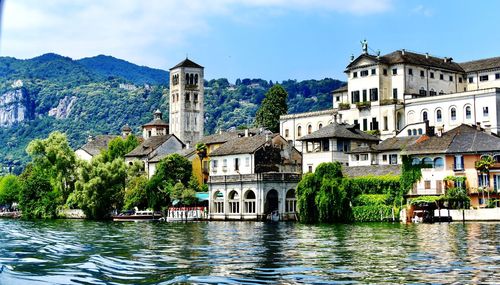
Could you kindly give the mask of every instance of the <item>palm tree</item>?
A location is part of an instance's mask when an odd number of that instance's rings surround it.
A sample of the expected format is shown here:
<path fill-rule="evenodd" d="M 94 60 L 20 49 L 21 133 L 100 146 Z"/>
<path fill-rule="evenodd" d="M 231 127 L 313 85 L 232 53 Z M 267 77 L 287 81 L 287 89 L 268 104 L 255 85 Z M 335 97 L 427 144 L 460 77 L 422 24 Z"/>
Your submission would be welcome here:
<path fill-rule="evenodd" d="M 484 155 L 480 160 L 475 162 L 475 166 L 477 170 L 481 173 L 487 174 L 488 183 L 489 185 L 489 170 L 491 166 L 495 163 L 495 161 L 492 156 L 488 155 Z M 488 191 L 487 194 L 488 200 L 490 199 L 489 190 L 486 191 Z M 483 191 L 483 201 L 484 199 L 484 189 Z"/>
<path fill-rule="evenodd" d="M 206 144 L 202 143 L 197 143 L 195 147 L 196 151 L 197 154 L 200 160 L 200 168 L 202 179 L 202 184 L 204 183 L 203 170 L 203 160 L 206 156 L 207 158 L 207 148 Z"/>

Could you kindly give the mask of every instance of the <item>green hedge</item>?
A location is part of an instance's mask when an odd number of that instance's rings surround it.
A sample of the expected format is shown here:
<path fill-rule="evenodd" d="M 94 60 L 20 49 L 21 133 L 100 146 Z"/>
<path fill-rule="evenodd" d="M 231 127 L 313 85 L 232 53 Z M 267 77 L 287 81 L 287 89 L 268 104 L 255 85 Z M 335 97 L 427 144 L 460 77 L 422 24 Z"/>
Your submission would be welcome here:
<path fill-rule="evenodd" d="M 353 204 L 355 206 L 365 206 L 386 205 L 390 200 L 390 196 L 387 194 L 361 194 L 354 199 Z"/>
<path fill-rule="evenodd" d="M 352 211 L 353 217 L 356 222 L 368 222 L 383 221 L 392 219 L 392 211 L 393 207 L 386 205 L 367 205 L 363 206 L 356 206 L 352 207 Z M 394 211 L 395 219 L 398 219 L 398 215 L 399 211 L 395 208 Z"/>

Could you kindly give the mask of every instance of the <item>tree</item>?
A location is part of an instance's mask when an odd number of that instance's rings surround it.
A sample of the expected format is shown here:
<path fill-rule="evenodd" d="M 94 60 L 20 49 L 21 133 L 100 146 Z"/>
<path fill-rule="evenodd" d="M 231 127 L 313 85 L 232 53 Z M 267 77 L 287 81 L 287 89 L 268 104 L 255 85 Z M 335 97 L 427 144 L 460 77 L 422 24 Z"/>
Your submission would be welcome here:
<path fill-rule="evenodd" d="M 69 145 L 65 134 L 55 131 L 50 134 L 47 139 L 35 139 L 28 144 L 26 151 L 31 157 L 33 161 L 33 167 L 38 169 L 39 172 L 44 172 L 49 179 L 53 188 L 62 195 L 63 201 L 65 201 L 74 188 L 74 182 L 76 162 L 76 157 L 74 152 Z"/>
<path fill-rule="evenodd" d="M 148 178 L 145 174 L 141 176 L 138 176 L 131 179 L 127 184 L 127 188 L 125 189 L 124 202 L 124 209 L 132 209 L 135 207 L 142 209 L 146 208 L 148 206 L 148 202 L 146 189 L 148 182 Z"/>
<path fill-rule="evenodd" d="M 279 116 L 287 113 L 287 100 L 288 94 L 284 88 L 280 85 L 276 84 L 269 89 L 265 96 L 266 96 L 256 114 L 255 123 L 256 127 L 265 127 L 274 132 L 279 132 Z"/>
<path fill-rule="evenodd" d="M 129 135 L 124 139 L 121 137 L 117 137 L 108 143 L 108 149 L 102 152 L 103 158 L 106 161 L 110 162 L 117 158 L 124 158 L 124 156 L 135 148 L 139 145 L 139 140 L 133 135 Z"/>
<path fill-rule="evenodd" d="M 14 175 L 7 175 L 3 177 L 2 177 L 0 181 L 0 205 L 11 204 L 14 202 L 18 202 L 21 185 L 21 184 L 18 177 Z"/>
<path fill-rule="evenodd" d="M 22 212 L 22 218 L 52 218 L 56 216 L 57 208 L 61 203 L 61 197 L 57 191 L 57 190 L 52 187 L 49 176 L 39 168 L 29 165 L 20 177 L 21 185 L 19 196 L 19 206 Z"/>
<path fill-rule="evenodd" d="M 123 203 L 124 199 L 124 191 L 126 180 L 127 169 L 123 159 L 117 158 L 110 162 L 106 162 L 102 156 L 98 156 L 90 162 L 82 161 L 78 177 L 75 186 L 75 199 L 82 210 L 89 219 L 103 219 L 107 218 L 113 209 L 119 209 Z"/>

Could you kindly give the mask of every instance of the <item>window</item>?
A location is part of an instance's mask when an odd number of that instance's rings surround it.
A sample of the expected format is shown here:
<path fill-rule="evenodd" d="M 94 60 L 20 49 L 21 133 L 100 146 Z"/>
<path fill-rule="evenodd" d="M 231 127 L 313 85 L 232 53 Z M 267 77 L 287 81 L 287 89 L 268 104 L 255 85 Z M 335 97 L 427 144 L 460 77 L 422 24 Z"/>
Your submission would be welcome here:
<path fill-rule="evenodd" d="M 421 77 L 425 77 L 425 71 L 424 70 L 420 70 L 420 75 Z"/>
<path fill-rule="evenodd" d="M 460 83 L 464 82 L 463 81 L 462 77 L 460 77 L 458 78 L 459 82 Z"/>
<path fill-rule="evenodd" d="M 418 130 L 414 129 L 412 131 L 413 136 L 416 136 L 417 135 L 417 131 Z"/>
<path fill-rule="evenodd" d="M 194 84 L 197 85 L 198 85 L 198 74 L 195 74 L 194 79 Z"/>
<path fill-rule="evenodd" d="M 389 164 L 395 165 L 399 162 L 397 162 L 398 155 L 396 154 L 390 154 L 389 157 Z"/>
<path fill-rule="evenodd" d="M 358 91 L 352 91 L 351 94 L 351 102 L 354 104 L 360 101 L 359 94 L 361 93 Z"/>
<path fill-rule="evenodd" d="M 359 128 L 359 122 L 356 118 L 353 122 L 354 125 L 358 125 Z"/>
<path fill-rule="evenodd" d="M 293 189 L 289 189 L 286 194 L 285 212 L 290 213 L 296 212 L 297 199 L 295 194 L 295 190 Z"/>
<path fill-rule="evenodd" d="M 285 129 L 285 138 L 288 138 L 289 136 L 289 129 Z"/>
<path fill-rule="evenodd" d="M 224 200 L 223 193 L 219 191 L 216 191 L 214 195 L 214 207 L 212 208 L 215 214 L 216 213 L 224 213 Z"/>
<path fill-rule="evenodd" d="M 393 88 L 393 99 L 397 99 L 398 97 L 398 89 L 397 88 Z"/>
<path fill-rule="evenodd" d="M 422 114 L 422 119 L 424 122 L 428 120 L 428 115 L 427 111 L 424 111 Z"/>
<path fill-rule="evenodd" d="M 313 167 L 310 163 L 310 165 L 308 165 L 308 172 L 311 173 L 313 172 Z"/>
<path fill-rule="evenodd" d="M 488 75 L 481 75 L 479 79 L 481 80 L 479 81 L 488 81 Z"/>
<path fill-rule="evenodd" d="M 419 158 L 413 158 L 411 164 L 414 165 L 420 165 L 421 162 Z"/>
<path fill-rule="evenodd" d="M 229 213 L 239 213 L 240 209 L 239 204 L 239 194 L 235 191 L 234 190 L 229 193 Z"/>
<path fill-rule="evenodd" d="M 468 81 L 469 83 L 473 83 L 473 77 L 468 77 Z"/>
<path fill-rule="evenodd" d="M 190 94 L 188 91 L 185 95 L 185 102 L 189 102 L 190 100 Z"/>
<path fill-rule="evenodd" d="M 383 117 L 384 131 L 387 131 L 388 129 L 388 117 L 386 116 Z"/>
<path fill-rule="evenodd" d="M 357 72 L 353 72 L 353 78 L 357 78 Z"/>
<path fill-rule="evenodd" d="M 367 131 L 368 127 L 368 122 L 366 118 L 364 119 L 363 120 L 363 131 Z"/>
<path fill-rule="evenodd" d="M 496 73 L 495 75 L 495 79 L 500 79 L 500 73 Z"/>
<path fill-rule="evenodd" d="M 488 174 L 483 173 L 478 175 L 478 186 L 481 187 L 488 187 L 489 185 L 489 179 Z"/>
<path fill-rule="evenodd" d="M 422 135 L 423 133 L 423 131 L 420 127 L 418 130 L 418 135 Z"/>
<path fill-rule="evenodd" d="M 218 165 L 218 160 L 212 160 L 212 168 L 213 172 L 215 172 L 216 174 Z"/>
<path fill-rule="evenodd" d="M 453 82 L 453 76 L 450 75 L 449 77 L 449 81 L 452 82 Z"/>
<path fill-rule="evenodd" d="M 340 96 L 336 96 L 336 101 L 339 102 L 340 100 Z"/>
<path fill-rule="evenodd" d="M 442 120 L 442 114 L 441 110 L 437 110 L 436 113 L 436 120 L 437 122 L 441 122 Z"/>
<path fill-rule="evenodd" d="M 413 75 L 413 70 L 414 69 L 410 68 L 409 67 L 408 72 L 409 75 Z"/>
<path fill-rule="evenodd" d="M 370 89 L 370 101 L 377 101 L 378 99 L 378 88 L 374 88 Z"/>
<path fill-rule="evenodd" d="M 382 155 L 382 159 L 385 163 L 387 160 L 387 155 L 383 154 L 385 155 Z"/>
<path fill-rule="evenodd" d="M 246 157 L 245 160 L 245 167 L 250 167 L 250 157 Z"/>
<path fill-rule="evenodd" d="M 444 74 L 440 74 L 440 80 L 444 80 Z"/>
<path fill-rule="evenodd" d="M 255 213 L 256 211 L 256 198 L 255 193 L 251 190 L 249 190 L 245 193 L 244 200 L 245 198 L 244 202 L 245 208 L 244 206 L 245 213 Z"/>
<path fill-rule="evenodd" d="M 371 69 L 371 75 L 376 75 L 376 69 Z"/>
<path fill-rule="evenodd" d="M 427 94 L 426 90 L 422 87 L 419 91 L 419 95 L 425 96 Z"/>
<path fill-rule="evenodd" d="M 424 189 L 426 190 L 430 190 L 431 188 L 431 181 L 429 180 L 425 180 L 424 183 Z"/>
<path fill-rule="evenodd" d="M 368 154 L 360 154 L 360 160 L 363 161 L 368 161 Z"/>
<path fill-rule="evenodd" d="M 223 164 L 222 169 L 225 173 L 227 170 L 227 159 L 223 159 Z"/>
<path fill-rule="evenodd" d="M 387 69 L 383 69 L 383 75 L 386 76 L 387 76 L 388 72 L 387 73 Z"/>
<path fill-rule="evenodd" d="M 353 161 L 359 161 L 359 155 L 357 154 L 355 154 L 351 156 Z"/>
<path fill-rule="evenodd" d="M 298 126 L 297 129 L 297 136 L 300 137 L 301 135 L 301 128 L 302 130 L 301 126 Z"/>
<path fill-rule="evenodd" d="M 468 105 L 465 109 L 465 115 L 466 119 L 471 119 L 471 107 L 469 106 Z"/>
<path fill-rule="evenodd" d="M 429 92 L 430 97 L 431 96 L 433 96 L 437 95 L 436 91 L 433 89 L 432 88 Z"/>
<path fill-rule="evenodd" d="M 434 159 L 434 168 L 440 169 L 444 168 L 444 162 L 443 158 L 439 157 L 438 157 Z"/>
<path fill-rule="evenodd" d="M 410 128 L 407 132 L 409 137 L 410 136 L 412 135 L 412 132 Z"/>
<path fill-rule="evenodd" d="M 368 70 L 363 70 L 360 72 L 360 76 L 364 77 L 367 76 L 368 76 Z"/>
<path fill-rule="evenodd" d="M 434 72 L 430 72 L 430 78 L 434 78 Z"/>
<path fill-rule="evenodd" d="M 198 93 L 194 93 L 193 96 L 193 100 L 195 103 L 198 102 Z"/>
<path fill-rule="evenodd" d="M 397 68 L 393 68 L 395 69 L 392 69 L 392 75 L 397 75 Z"/>
<path fill-rule="evenodd" d="M 308 125 L 308 132 L 307 130 L 308 134 L 310 134 L 312 133 L 312 125 Z"/>
<path fill-rule="evenodd" d="M 454 108 L 451 108 L 450 113 L 450 119 L 453 121 L 457 120 L 456 119 L 456 108 L 452 107 Z"/>
<path fill-rule="evenodd" d="M 464 159 L 462 155 L 455 155 L 454 158 L 454 170 L 463 170 L 464 168 Z"/>
<path fill-rule="evenodd" d="M 489 115 L 489 111 L 488 107 L 483 107 L 483 116 L 486 117 Z"/>
<path fill-rule="evenodd" d="M 239 171 L 239 158 L 234 158 L 234 169 L 235 171 Z"/>
<path fill-rule="evenodd" d="M 440 90 L 439 95 L 441 95 L 445 94 L 443 90 Z"/>
<path fill-rule="evenodd" d="M 426 157 L 422 159 L 422 165 L 429 167 L 433 167 L 433 160 L 431 158 L 427 157 Z"/>

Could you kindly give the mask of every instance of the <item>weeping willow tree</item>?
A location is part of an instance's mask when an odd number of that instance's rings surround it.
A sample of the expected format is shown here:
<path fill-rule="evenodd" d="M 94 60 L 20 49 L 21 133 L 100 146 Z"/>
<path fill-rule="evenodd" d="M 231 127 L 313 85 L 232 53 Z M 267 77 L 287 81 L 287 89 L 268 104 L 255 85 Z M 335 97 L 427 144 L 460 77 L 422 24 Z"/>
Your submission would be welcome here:
<path fill-rule="evenodd" d="M 300 221 L 304 223 L 313 223 L 320 222 L 324 223 L 341 222 L 346 222 L 351 220 L 351 210 L 347 193 L 341 170 L 341 165 L 337 162 L 332 163 L 323 163 L 318 166 L 314 174 L 306 174 L 297 187 L 297 194 L 299 217 Z"/>

